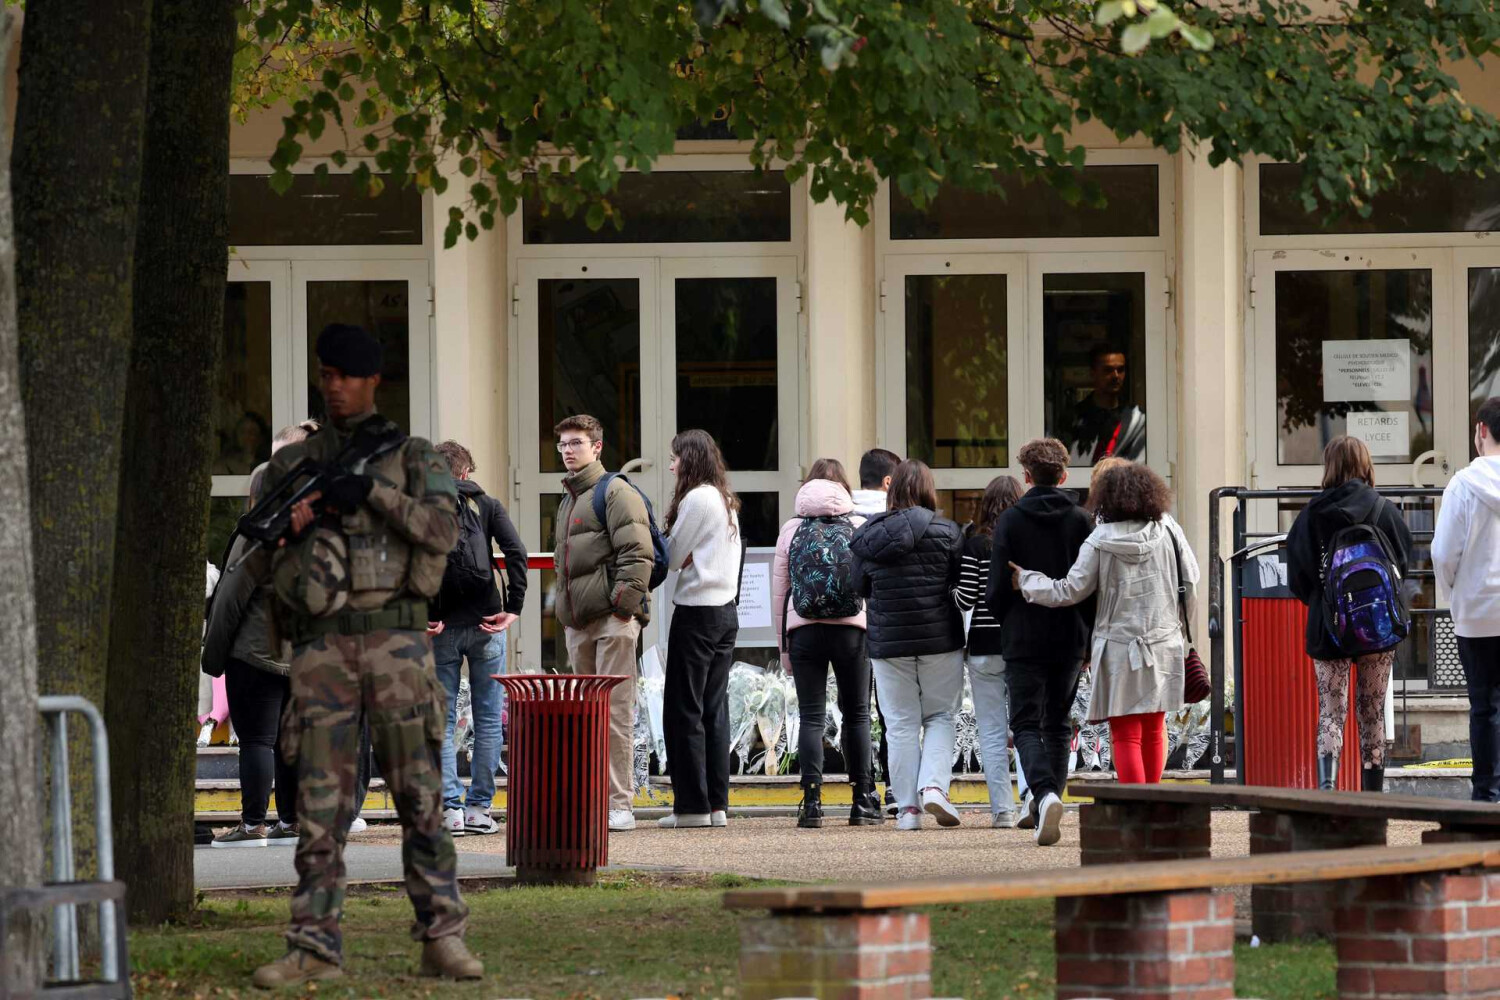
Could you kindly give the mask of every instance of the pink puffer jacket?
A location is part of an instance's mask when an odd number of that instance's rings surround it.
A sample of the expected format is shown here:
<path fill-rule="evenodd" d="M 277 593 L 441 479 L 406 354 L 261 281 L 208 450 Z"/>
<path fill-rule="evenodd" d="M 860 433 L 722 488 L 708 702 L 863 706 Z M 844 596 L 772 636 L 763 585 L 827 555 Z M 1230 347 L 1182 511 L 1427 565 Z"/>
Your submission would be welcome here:
<path fill-rule="evenodd" d="M 866 627 L 866 617 L 863 610 L 857 615 L 848 618 L 807 620 L 799 617 L 786 598 L 790 587 L 788 567 L 789 548 L 793 535 L 805 517 L 851 515 L 854 508 L 852 498 L 841 484 L 828 480 L 806 481 L 799 490 L 794 505 L 796 516 L 785 523 L 779 533 L 773 565 L 772 613 L 779 640 L 784 640 L 784 632 L 806 625 L 852 625 L 862 629 Z M 856 528 L 866 520 L 857 514 L 850 518 Z M 783 623 L 783 607 L 786 619 Z"/>

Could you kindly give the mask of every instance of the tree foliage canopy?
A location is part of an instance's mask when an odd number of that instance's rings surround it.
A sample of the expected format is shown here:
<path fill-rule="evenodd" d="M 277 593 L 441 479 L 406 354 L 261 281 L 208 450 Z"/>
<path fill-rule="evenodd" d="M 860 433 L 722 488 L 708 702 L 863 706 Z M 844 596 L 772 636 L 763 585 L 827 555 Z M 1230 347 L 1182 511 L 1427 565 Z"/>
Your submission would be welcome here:
<path fill-rule="evenodd" d="M 1068 137 L 1078 124 L 1095 119 L 1122 137 L 1140 134 L 1167 151 L 1199 143 L 1215 164 L 1256 154 L 1305 164 L 1303 198 L 1309 210 L 1368 210 L 1369 199 L 1415 165 L 1476 172 L 1491 171 L 1500 139 L 1495 115 L 1465 102 L 1450 66 L 1491 53 L 1500 37 L 1500 17 L 1487 0 L 1264 0 L 1211 4 L 1189 0 L 1175 12 L 1152 0 L 699 0 L 689 4 L 652 0 L 247 0 L 237 107 L 287 98 L 293 102 L 273 164 L 283 185 L 308 140 L 340 127 L 352 138 L 334 163 L 350 163 L 366 184 L 410 183 L 445 191 L 450 159 L 467 190 L 448 220 L 447 241 L 475 235 L 530 196 L 569 213 L 584 209 L 591 227 L 619 222 L 608 198 L 623 170 L 648 170 L 690 123 L 720 121 L 753 146 L 752 163 L 809 179 L 814 199 L 833 198 L 861 223 L 882 177 L 922 204 L 947 183 L 990 190 L 997 172 L 1043 176 L 1070 197 L 1094 195 L 1079 186 L 1084 149 Z"/>

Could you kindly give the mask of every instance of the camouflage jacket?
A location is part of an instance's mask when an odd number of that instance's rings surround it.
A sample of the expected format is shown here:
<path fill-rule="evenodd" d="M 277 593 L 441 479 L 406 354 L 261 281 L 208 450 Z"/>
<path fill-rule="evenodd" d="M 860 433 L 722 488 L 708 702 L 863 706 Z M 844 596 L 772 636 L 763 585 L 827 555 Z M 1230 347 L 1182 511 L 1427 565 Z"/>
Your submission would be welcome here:
<path fill-rule="evenodd" d="M 600 524 L 593 511 L 592 493 L 605 471 L 598 461 L 564 478 L 565 494 L 558 508 L 555 566 L 560 581 L 555 608 L 556 619 L 568 628 L 582 628 L 610 612 L 647 621 L 646 599 L 654 557 L 647 511 L 644 502 L 628 482 L 612 479 L 606 499 L 606 524 Z"/>
<path fill-rule="evenodd" d="M 429 599 L 438 593 L 448 554 L 458 539 L 457 489 L 445 462 L 425 439 L 410 437 L 398 448 L 369 462 L 362 471 L 375 481 L 366 501 L 353 514 L 324 513 L 315 526 L 342 537 L 347 549 L 348 600 L 342 607 L 350 611 L 373 611 L 398 598 Z M 328 425 L 302 442 L 282 448 L 271 459 L 262 487 L 268 492 L 306 455 L 323 462 L 334 459 L 361 423 L 373 416 L 373 412 L 340 425 Z M 277 594 L 290 605 L 281 581 L 285 575 L 301 573 L 316 531 L 310 530 L 299 540 L 277 550 L 261 571 L 272 570 L 278 583 Z"/>

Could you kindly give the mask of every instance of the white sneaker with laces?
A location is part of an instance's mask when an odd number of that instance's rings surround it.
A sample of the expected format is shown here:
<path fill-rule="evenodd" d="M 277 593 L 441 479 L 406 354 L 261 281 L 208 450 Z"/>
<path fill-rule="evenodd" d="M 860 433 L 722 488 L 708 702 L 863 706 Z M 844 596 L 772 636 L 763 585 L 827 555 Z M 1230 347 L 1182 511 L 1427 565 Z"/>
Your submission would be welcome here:
<path fill-rule="evenodd" d="M 465 824 L 465 813 L 463 808 L 445 808 L 443 812 L 443 827 L 454 837 L 463 836 Z"/>
<path fill-rule="evenodd" d="M 353 834 L 364 832 L 368 826 L 367 821 L 362 817 L 355 817 L 351 823 L 348 833 Z"/>
<path fill-rule="evenodd" d="M 711 813 L 711 826 L 715 828 L 722 828 L 727 827 L 727 812 L 724 810 L 716 810 Z"/>
<path fill-rule="evenodd" d="M 896 823 L 898 830 L 909 831 L 920 830 L 922 825 L 922 813 L 914 808 L 908 808 L 899 813 Z"/>
<path fill-rule="evenodd" d="M 1053 846 L 1060 840 L 1060 827 L 1065 811 L 1062 801 L 1055 793 L 1049 792 L 1041 798 L 1038 808 L 1038 815 L 1035 832 L 1035 843 L 1039 846 Z"/>
<path fill-rule="evenodd" d="M 712 824 L 712 814 L 677 814 L 673 813 L 661 818 L 658 822 L 659 828 L 668 829 L 709 828 Z"/>
<path fill-rule="evenodd" d="M 500 827 L 487 810 L 473 807 L 466 807 L 463 811 L 463 829 L 465 833 L 470 834 L 487 835 L 499 832 Z"/>
<path fill-rule="evenodd" d="M 636 826 L 635 818 L 632 810 L 625 809 L 621 810 L 610 810 L 608 816 L 608 828 L 610 832 L 622 832 L 634 830 Z"/>
<path fill-rule="evenodd" d="M 946 794 L 936 787 L 928 787 L 922 791 L 922 801 L 924 810 L 935 817 L 939 825 L 945 827 L 953 827 L 961 825 L 961 818 L 951 804 Z"/>

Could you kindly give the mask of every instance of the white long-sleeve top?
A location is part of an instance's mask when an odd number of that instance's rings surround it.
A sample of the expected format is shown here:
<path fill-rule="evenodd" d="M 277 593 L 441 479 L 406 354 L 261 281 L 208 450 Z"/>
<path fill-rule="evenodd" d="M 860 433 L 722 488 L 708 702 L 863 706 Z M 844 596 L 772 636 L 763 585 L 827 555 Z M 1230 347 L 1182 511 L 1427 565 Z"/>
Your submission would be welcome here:
<path fill-rule="evenodd" d="M 1481 457 L 1456 474 L 1445 489 L 1430 550 L 1440 598 L 1449 601 L 1456 634 L 1468 638 L 1500 636 L 1500 456 Z"/>
<path fill-rule="evenodd" d="M 691 606 L 722 606 L 732 602 L 738 591 L 741 545 L 737 515 L 730 513 L 718 488 L 705 484 L 689 491 L 680 502 L 668 542 L 669 570 L 680 571 L 673 593 L 673 604 Z"/>

